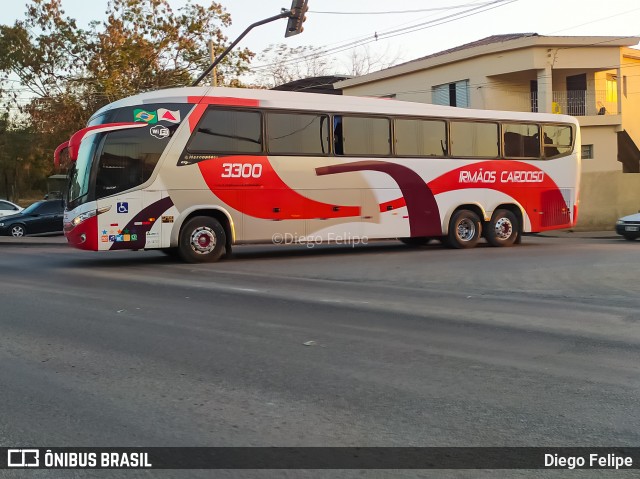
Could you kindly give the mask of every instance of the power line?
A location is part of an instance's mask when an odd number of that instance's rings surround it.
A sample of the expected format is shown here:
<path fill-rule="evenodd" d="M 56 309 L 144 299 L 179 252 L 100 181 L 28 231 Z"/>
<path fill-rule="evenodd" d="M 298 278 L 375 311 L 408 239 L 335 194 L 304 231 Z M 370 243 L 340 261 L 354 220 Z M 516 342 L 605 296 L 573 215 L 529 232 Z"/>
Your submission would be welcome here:
<path fill-rule="evenodd" d="M 261 65 L 253 66 L 252 71 L 259 71 L 275 65 L 295 64 L 303 62 L 311 58 L 318 58 L 368 44 L 377 41 L 422 30 L 464 18 L 497 8 L 517 1 L 519 0 L 493 0 L 478 7 L 474 7 L 461 12 L 452 14 L 429 21 L 394 30 L 383 31 L 348 43 L 324 50 L 320 53 L 312 54 L 297 58 Z M 484 7 L 490 6 L 490 8 Z"/>
<path fill-rule="evenodd" d="M 637 8 L 630 10 L 609 16 L 607 17 L 599 18 L 595 20 L 587 22 L 567 28 L 550 32 L 549 35 L 553 35 L 553 34 L 569 30 L 583 26 L 591 24 L 596 23 L 616 17 L 629 13 L 640 10 L 640 8 Z"/>
<path fill-rule="evenodd" d="M 345 15 L 364 15 L 397 14 L 417 13 L 433 11 L 453 10 L 461 8 L 465 8 L 471 6 L 485 5 L 493 2 L 483 2 L 462 4 L 445 7 L 437 7 L 422 9 L 407 10 L 387 11 L 363 11 L 357 12 L 335 11 L 322 11 L 310 10 L 309 13 L 320 14 Z"/>

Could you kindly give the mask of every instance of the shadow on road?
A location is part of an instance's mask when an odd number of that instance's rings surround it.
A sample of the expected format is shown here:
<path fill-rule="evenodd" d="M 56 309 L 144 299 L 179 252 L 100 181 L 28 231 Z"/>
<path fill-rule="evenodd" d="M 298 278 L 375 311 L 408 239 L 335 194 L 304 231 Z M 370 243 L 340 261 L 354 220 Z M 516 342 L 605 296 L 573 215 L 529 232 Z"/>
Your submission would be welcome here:
<path fill-rule="evenodd" d="M 411 247 L 394 240 L 384 240 L 356 246 L 346 245 L 322 244 L 311 247 L 303 245 L 241 245 L 235 247 L 231 258 L 222 258 L 219 263 L 212 264 L 280 259 L 308 258 L 313 257 L 325 257 L 329 260 L 343 256 L 360 256 L 365 257 L 381 253 L 390 254 L 409 254 L 417 252 L 440 252 L 445 255 L 448 250 L 452 254 L 468 254 L 474 251 L 486 249 L 494 250 L 491 246 L 484 242 L 479 243 L 476 248 L 467 250 L 456 250 L 447 248 L 438 241 L 434 241 L 427 245 L 419 247 Z M 131 266 L 185 264 L 178 258 L 153 250 L 136 252 L 125 251 L 90 253 L 86 255 L 65 258 L 65 263 L 84 267 L 111 268 Z M 523 243 L 508 249 L 517 249 L 542 246 L 540 243 L 527 243 L 526 238 Z M 607 243 L 620 243 L 617 238 L 606 238 Z M 557 238 L 547 238 L 551 240 L 557 240 Z"/>

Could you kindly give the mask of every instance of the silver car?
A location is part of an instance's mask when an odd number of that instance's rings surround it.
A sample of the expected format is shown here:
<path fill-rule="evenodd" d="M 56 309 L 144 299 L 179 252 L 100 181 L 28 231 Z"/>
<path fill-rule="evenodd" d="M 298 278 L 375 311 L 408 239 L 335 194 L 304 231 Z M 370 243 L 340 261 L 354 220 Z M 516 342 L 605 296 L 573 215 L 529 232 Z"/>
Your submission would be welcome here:
<path fill-rule="evenodd" d="M 0 217 L 12 215 L 18 213 L 24 209 L 19 206 L 6 200 L 0 200 Z"/>
<path fill-rule="evenodd" d="M 640 212 L 632 215 L 625 216 L 617 220 L 616 225 L 616 232 L 621 235 L 626 239 L 631 241 L 640 238 Z"/>

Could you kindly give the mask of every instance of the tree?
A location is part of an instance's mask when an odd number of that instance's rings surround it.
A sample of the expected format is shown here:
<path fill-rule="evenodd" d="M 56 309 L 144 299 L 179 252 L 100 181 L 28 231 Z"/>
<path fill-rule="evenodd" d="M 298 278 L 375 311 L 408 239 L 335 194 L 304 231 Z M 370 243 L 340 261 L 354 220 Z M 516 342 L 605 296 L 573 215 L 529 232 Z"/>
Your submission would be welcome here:
<path fill-rule="evenodd" d="M 6 145 L 5 158 L 19 140 L 14 133 L 19 131 L 31 135 L 31 140 L 22 144 L 20 157 L 29 171 L 40 171 L 38 158 L 47 158 L 47 166 L 53 149 L 86 123 L 91 114 L 105 104 L 140 92 L 167 87 L 188 85 L 209 63 L 208 42 L 212 39 L 216 55 L 224 50 L 228 43 L 222 29 L 231 24 L 231 18 L 221 5 L 215 2 L 206 7 L 189 3 L 177 11 L 172 10 L 167 0 L 110 0 L 105 21 L 93 21 L 87 29 L 79 28 L 75 19 L 65 16 L 61 0 L 29 0 L 24 20 L 10 25 L 0 25 L 0 86 L 0 103 L 13 113 L 5 118 L 2 142 Z M 217 68 L 218 84 L 238 85 L 240 75 L 248 70 L 249 61 L 253 55 L 248 49 L 233 51 Z"/>
<path fill-rule="evenodd" d="M 260 66 L 253 69 L 256 85 L 263 88 L 269 88 L 298 79 L 331 74 L 332 65 L 335 60 L 327 56 L 321 48 L 309 46 L 289 47 L 285 44 L 272 44 L 260 53 L 257 59 Z"/>
<path fill-rule="evenodd" d="M 24 194 L 29 194 L 33 188 L 42 189 L 45 183 L 46 171 L 50 170 L 50 161 L 45 164 L 37 155 L 38 149 L 37 136 L 31 127 L 23 121 L 12 119 L 6 111 L 0 118 L 0 197 L 5 197 L 11 200 L 19 198 Z"/>
<path fill-rule="evenodd" d="M 390 54 L 388 50 L 374 54 L 368 46 L 358 47 L 351 49 L 346 61 L 339 61 L 323 48 L 309 46 L 289 47 L 285 44 L 270 45 L 257 56 L 258 66 L 253 68 L 254 80 L 258 87 L 269 88 L 295 80 L 312 77 L 330 75 L 341 75 L 358 76 L 389 67 L 399 62 L 401 57 L 399 53 Z"/>
<path fill-rule="evenodd" d="M 221 28 L 231 25 L 231 18 L 220 4 L 213 2 L 207 7 L 188 3 L 175 14 L 166 0 L 111 0 L 109 4 L 110 13 L 105 23 L 93 25 L 95 42 L 91 45 L 92 55 L 88 69 L 90 82 L 95 92 L 113 98 L 165 87 L 189 85 L 194 78 L 210 64 L 208 41 L 213 40 L 215 54 L 222 53 L 228 41 Z M 218 84 L 229 84 L 248 69 L 248 63 L 253 55 L 248 49 L 233 51 L 221 64 L 217 70 Z"/>
<path fill-rule="evenodd" d="M 372 72 L 388 68 L 397 64 L 401 61 L 401 54 L 397 51 L 391 54 L 388 49 L 377 53 L 372 52 L 368 45 L 364 45 L 360 47 L 352 49 L 348 58 L 346 66 L 346 74 L 353 76 L 361 76 Z"/>

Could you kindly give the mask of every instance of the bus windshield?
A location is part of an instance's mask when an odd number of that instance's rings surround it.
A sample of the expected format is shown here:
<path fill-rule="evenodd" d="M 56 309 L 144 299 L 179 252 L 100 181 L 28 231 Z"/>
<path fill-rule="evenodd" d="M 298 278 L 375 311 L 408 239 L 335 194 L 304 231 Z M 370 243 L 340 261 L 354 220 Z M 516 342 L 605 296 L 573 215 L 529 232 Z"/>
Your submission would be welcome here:
<path fill-rule="evenodd" d="M 78 203 L 87 197 L 89 193 L 91 167 L 95 152 L 97 143 L 99 139 L 99 135 L 91 135 L 82 141 L 79 149 L 77 161 L 73 162 L 72 168 L 69 174 L 69 178 L 68 203 Z"/>

